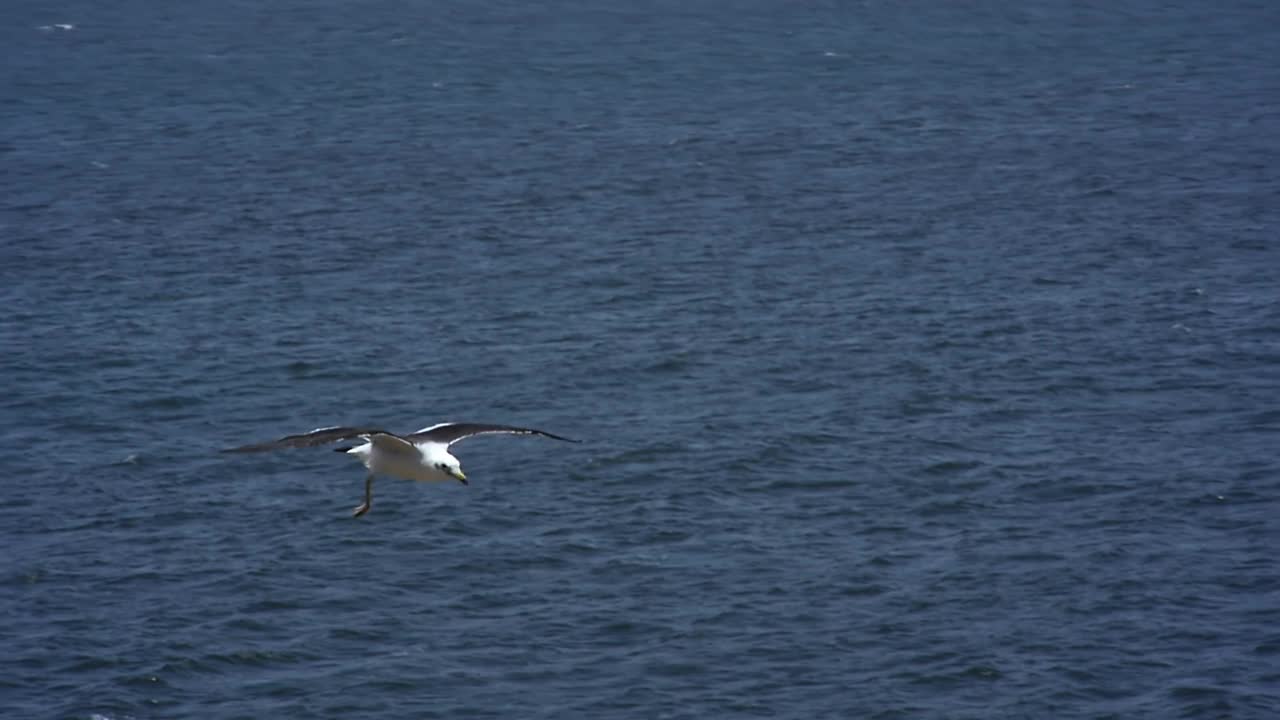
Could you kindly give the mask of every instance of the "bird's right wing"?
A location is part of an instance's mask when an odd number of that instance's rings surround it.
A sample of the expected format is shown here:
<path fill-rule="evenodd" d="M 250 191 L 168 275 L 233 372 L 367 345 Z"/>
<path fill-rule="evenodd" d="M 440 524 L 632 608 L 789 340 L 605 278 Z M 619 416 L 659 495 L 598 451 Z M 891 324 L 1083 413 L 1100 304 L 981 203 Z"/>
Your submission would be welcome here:
<path fill-rule="evenodd" d="M 375 432 L 367 435 L 368 439 L 376 449 L 389 455 L 401 455 L 416 458 L 422 457 L 416 445 L 401 437 L 386 432 Z"/>
<path fill-rule="evenodd" d="M 318 429 L 305 433 L 286 436 L 275 440 L 226 449 L 221 452 L 237 453 L 259 452 L 285 448 L 295 448 L 312 447 L 355 437 L 367 436 L 390 435 L 379 429 L 364 427 L 327 427 Z"/>

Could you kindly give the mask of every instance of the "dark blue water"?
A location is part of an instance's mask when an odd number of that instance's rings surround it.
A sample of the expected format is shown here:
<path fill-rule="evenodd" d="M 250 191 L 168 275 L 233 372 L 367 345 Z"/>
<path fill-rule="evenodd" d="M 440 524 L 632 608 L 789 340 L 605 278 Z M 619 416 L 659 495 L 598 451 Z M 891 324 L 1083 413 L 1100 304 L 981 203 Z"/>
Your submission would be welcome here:
<path fill-rule="evenodd" d="M 1280 9 L 1274 2 L 954 3 L 912 2 L 229 2 L 171 3 L 18 3 L 0 22 L 0 436 L 5 497 L 0 509 L 0 716 L 7 718 L 1271 718 L 1280 716 Z M 471 486 L 381 481 L 372 513 L 356 521 L 363 469 L 325 450 L 228 457 L 217 449 L 336 423 L 374 423 L 405 432 L 444 419 L 525 424 L 584 439 L 582 446 L 530 438 L 480 438 L 458 446 Z"/>

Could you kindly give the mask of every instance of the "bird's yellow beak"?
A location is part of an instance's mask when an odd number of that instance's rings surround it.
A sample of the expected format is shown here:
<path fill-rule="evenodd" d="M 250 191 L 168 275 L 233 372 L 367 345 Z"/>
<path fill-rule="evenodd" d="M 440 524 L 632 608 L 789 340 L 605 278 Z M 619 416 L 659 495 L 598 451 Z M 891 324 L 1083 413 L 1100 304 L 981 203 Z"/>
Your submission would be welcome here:
<path fill-rule="evenodd" d="M 450 474 L 464 484 L 468 484 L 466 476 L 460 469 L 451 469 Z"/>

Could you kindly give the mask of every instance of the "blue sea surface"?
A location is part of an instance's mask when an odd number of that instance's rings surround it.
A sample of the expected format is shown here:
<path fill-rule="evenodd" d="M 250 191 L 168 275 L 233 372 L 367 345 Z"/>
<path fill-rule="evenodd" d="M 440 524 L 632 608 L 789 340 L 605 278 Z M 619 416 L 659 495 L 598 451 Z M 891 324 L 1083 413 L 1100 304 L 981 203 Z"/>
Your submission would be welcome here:
<path fill-rule="evenodd" d="M 280 718 L 1278 718 L 1280 707 L 1280 4 L 1273 2 L 905 2 L 288 0 L 179 3 L 10 2 L 0 27 L 0 425 L 0 612 L 0 718 Z M 323 448 L 228 456 L 218 450 L 326 425 L 370 423 L 405 432 L 443 420 L 512 423 L 583 439 L 579 446 L 530 437 L 478 437 L 455 446 L 471 485 L 378 481 L 372 513 L 356 520 L 364 468 Z"/>

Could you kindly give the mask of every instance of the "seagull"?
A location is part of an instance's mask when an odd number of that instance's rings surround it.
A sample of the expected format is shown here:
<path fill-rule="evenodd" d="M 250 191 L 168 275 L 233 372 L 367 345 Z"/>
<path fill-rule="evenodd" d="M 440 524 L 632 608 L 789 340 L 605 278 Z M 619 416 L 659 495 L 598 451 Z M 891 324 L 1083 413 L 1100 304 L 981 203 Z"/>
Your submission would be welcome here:
<path fill-rule="evenodd" d="M 455 479 L 465 485 L 468 481 L 457 458 L 450 453 L 449 448 L 458 441 L 478 435 L 495 434 L 537 435 L 567 442 L 580 442 L 540 430 L 506 425 L 446 422 L 429 426 L 406 435 L 399 435 L 375 428 L 339 426 L 320 428 L 304 433 L 286 436 L 278 439 L 224 450 L 229 453 L 250 453 L 277 449 L 311 447 L 356 438 L 364 442 L 334 449 L 339 452 L 354 456 L 369 470 L 365 482 L 364 501 L 353 510 L 353 517 L 359 517 L 368 512 L 371 506 L 372 486 L 375 475 L 382 474 L 417 481 L 444 481 Z"/>

